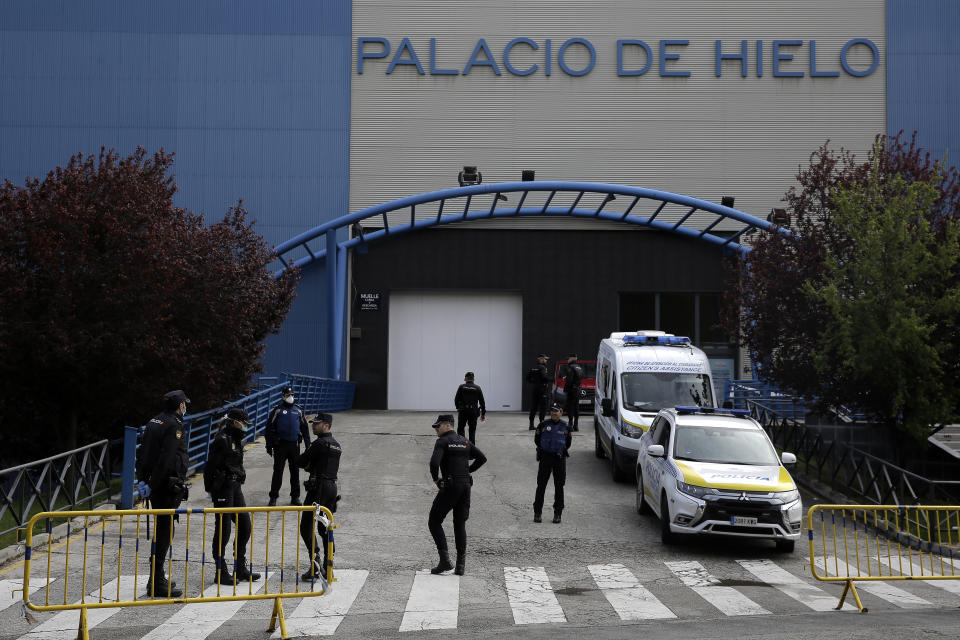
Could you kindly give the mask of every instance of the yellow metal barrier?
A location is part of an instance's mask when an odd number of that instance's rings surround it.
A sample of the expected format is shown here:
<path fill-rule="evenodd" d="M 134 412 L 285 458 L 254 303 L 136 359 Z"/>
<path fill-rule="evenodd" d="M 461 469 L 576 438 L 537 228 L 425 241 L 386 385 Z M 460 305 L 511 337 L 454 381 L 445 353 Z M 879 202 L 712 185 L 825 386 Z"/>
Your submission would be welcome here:
<path fill-rule="evenodd" d="M 960 506 L 834 505 L 812 505 L 807 514 L 811 573 L 816 580 L 845 583 L 837 608 L 841 608 L 849 591 L 852 595 L 860 612 L 867 612 L 854 585 L 856 581 L 922 580 L 960 580 L 960 547 Z"/>
<path fill-rule="evenodd" d="M 333 571 L 334 542 L 333 537 L 334 522 L 332 513 L 324 506 L 299 506 L 270 507 L 104 510 L 43 512 L 32 517 L 26 528 L 23 591 L 23 606 L 35 611 L 80 610 L 78 640 L 89 640 L 87 609 L 272 599 L 274 603 L 268 631 L 274 631 L 278 623 L 282 638 L 288 638 L 282 599 L 319 596 L 329 592 L 331 583 L 336 581 Z M 220 585 L 220 570 L 208 548 L 212 543 L 215 519 L 231 518 L 232 539 L 227 544 L 233 547 L 235 562 L 238 549 L 236 514 L 250 513 L 251 532 L 248 548 L 250 570 L 263 572 L 259 580 L 238 581 L 234 572 L 232 585 Z M 170 593 L 146 593 L 146 585 L 153 573 L 151 549 L 156 542 L 157 516 L 173 516 L 182 524 L 172 539 L 165 572 L 170 582 L 182 580 L 182 597 L 170 597 Z M 316 518 L 325 517 L 328 521 L 326 543 L 330 563 L 323 569 L 324 575 L 313 577 L 312 561 L 318 549 L 312 548 L 301 557 L 300 525 L 305 513 L 314 515 L 312 533 L 316 538 Z M 33 594 L 42 594 L 42 604 L 31 601 L 30 590 L 31 570 L 37 562 L 44 569 L 44 587 Z M 66 544 L 54 554 L 53 533 L 54 521 L 67 520 Z M 37 550 L 34 542 L 34 528 L 46 519 L 46 548 Z M 149 548 L 141 549 L 141 536 L 151 518 L 153 523 Z M 259 527 L 265 527 L 265 541 L 259 550 L 255 542 Z M 71 536 L 70 527 L 81 529 L 83 537 L 81 547 L 77 534 Z M 202 552 L 191 556 L 191 544 L 200 542 Z M 61 579 L 62 586 L 51 589 L 51 582 Z M 311 576 L 309 581 L 301 580 L 302 569 Z M 111 579 L 109 590 L 105 589 L 104 577 Z M 80 575 L 76 576 L 77 560 L 82 564 Z M 38 533 L 38 540 L 42 545 L 44 534 Z M 98 585 L 88 594 L 88 585 Z M 175 553 L 182 550 L 183 556 L 175 558 Z M 258 527 L 257 516 L 261 514 L 263 518 Z M 91 541 L 91 534 L 101 539 Z M 131 533 L 134 541 L 130 550 Z"/>

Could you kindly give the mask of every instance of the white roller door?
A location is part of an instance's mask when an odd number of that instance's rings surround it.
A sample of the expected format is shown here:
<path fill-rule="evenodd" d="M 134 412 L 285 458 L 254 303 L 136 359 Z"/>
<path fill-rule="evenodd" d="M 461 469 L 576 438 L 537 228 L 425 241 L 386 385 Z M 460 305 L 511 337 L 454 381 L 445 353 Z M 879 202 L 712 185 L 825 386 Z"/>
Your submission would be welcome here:
<path fill-rule="evenodd" d="M 519 411 L 521 406 L 522 378 L 521 347 L 522 301 L 520 294 L 503 293 L 435 292 L 394 292 L 389 297 L 388 409 L 452 411 L 454 394 L 466 371 L 473 371 L 484 393 L 488 411 Z"/>

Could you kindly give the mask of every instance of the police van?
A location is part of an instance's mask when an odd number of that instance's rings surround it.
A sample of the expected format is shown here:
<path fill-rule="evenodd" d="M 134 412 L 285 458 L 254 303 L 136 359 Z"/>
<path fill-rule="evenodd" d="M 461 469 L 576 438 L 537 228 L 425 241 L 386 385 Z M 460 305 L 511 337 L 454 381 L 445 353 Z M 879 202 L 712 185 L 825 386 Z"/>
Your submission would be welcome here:
<path fill-rule="evenodd" d="M 761 425 L 750 417 L 748 410 L 716 409 L 691 406 L 660 410 L 649 431 L 640 438 L 641 447 L 636 466 L 636 501 L 638 514 L 656 513 L 660 520 L 661 538 L 666 545 L 675 542 L 678 534 L 708 534 L 768 539 L 774 541 L 778 550 L 791 553 L 801 535 L 803 508 L 797 487 L 785 465 L 796 463 L 796 456 L 788 451 L 779 455 Z"/>
<path fill-rule="evenodd" d="M 633 332 L 617 332 L 602 340 L 598 349 L 594 408 L 595 452 L 598 458 L 609 457 L 614 481 L 626 481 L 633 478 L 639 447 L 639 439 L 647 430 L 660 409 L 680 405 L 716 407 L 709 361 L 705 353 L 693 345 L 688 337 L 676 336 L 661 331 L 645 330 Z"/>

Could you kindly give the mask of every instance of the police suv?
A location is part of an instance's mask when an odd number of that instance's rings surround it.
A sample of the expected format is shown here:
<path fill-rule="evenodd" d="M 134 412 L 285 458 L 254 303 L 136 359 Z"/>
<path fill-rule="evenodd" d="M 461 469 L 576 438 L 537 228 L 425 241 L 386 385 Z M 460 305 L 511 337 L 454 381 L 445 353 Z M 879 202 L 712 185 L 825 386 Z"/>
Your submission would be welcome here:
<path fill-rule="evenodd" d="M 640 439 L 641 446 L 636 465 L 636 503 L 638 514 L 653 512 L 659 515 L 662 541 L 667 544 L 675 542 L 678 533 L 713 534 L 773 539 L 778 550 L 792 552 L 801 534 L 802 506 L 797 487 L 784 464 L 796 463 L 796 455 L 786 452 L 778 457 L 772 443 L 762 427 L 743 410 L 680 406 L 659 411 L 650 429 Z"/>

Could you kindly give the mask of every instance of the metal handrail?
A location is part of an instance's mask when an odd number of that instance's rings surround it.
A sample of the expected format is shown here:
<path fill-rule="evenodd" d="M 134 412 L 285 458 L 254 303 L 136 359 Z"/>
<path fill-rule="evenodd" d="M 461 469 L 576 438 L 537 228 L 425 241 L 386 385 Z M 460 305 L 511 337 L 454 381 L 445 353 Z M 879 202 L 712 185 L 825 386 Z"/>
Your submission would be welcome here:
<path fill-rule="evenodd" d="M 105 439 L 73 450 L 6 469 L 0 471 L 0 519 L 10 513 L 14 524 L 0 532 L 4 535 L 21 528 L 28 522 L 33 511 L 53 511 L 74 510 L 85 501 L 90 509 L 101 499 L 110 499 L 112 472 L 110 452 L 110 441 Z M 63 505 L 56 504 L 63 499 Z"/>

